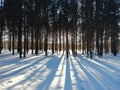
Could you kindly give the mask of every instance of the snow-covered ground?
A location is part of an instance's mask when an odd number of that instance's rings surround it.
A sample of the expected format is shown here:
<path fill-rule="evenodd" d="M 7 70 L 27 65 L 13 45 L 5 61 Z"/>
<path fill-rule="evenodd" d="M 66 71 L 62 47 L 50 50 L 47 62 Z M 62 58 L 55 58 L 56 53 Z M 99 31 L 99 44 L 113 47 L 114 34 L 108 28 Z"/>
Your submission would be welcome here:
<path fill-rule="evenodd" d="M 65 55 L 61 54 L 59 55 L 51 55 L 51 53 L 50 52 L 48 57 L 46 57 L 41 53 L 37 56 L 29 54 L 26 58 L 17 58 L 20 56 L 16 53 L 13 57 L 10 52 L 6 51 L 3 51 L 3 54 L 0 55 L 0 90 L 120 90 L 120 55 L 114 57 L 112 54 L 106 55 L 101 59 L 95 57 L 92 59 L 87 58 L 83 55 L 79 54 L 75 57 L 71 56 L 70 57 L 69 59 L 66 59 Z"/>

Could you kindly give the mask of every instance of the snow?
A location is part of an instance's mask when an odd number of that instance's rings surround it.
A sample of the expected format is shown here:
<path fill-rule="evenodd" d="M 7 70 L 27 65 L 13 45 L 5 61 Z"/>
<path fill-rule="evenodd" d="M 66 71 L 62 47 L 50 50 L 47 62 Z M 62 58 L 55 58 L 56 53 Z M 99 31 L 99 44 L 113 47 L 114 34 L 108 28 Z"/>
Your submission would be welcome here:
<path fill-rule="evenodd" d="M 84 55 L 79 54 L 75 57 L 71 56 L 68 60 L 62 53 L 58 55 L 52 55 L 50 52 L 47 57 L 43 54 L 45 53 L 40 53 L 38 56 L 32 55 L 29 53 L 26 58 L 19 58 L 19 56 L 16 52 L 15 55 L 11 55 L 11 53 L 7 51 L 3 51 L 1 55 L 0 56 L 0 90 L 120 90 L 120 55 L 119 55 L 115 57 L 111 54 L 106 55 L 105 54 L 103 58 L 94 57 L 93 59 L 88 58 Z"/>

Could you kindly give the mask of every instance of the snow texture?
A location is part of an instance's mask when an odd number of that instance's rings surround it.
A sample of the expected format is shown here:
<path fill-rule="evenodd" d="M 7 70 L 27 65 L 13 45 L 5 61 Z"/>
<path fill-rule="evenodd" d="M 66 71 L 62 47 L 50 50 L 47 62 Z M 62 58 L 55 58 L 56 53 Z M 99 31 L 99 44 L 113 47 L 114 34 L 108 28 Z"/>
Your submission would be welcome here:
<path fill-rule="evenodd" d="M 3 54 L 0 55 L 0 90 L 120 90 L 120 55 L 119 55 L 115 57 L 111 54 L 107 55 L 104 55 L 104 57 L 100 59 L 100 58 L 95 57 L 92 59 L 86 57 L 86 56 L 79 54 L 75 57 L 71 56 L 68 60 L 62 53 L 58 55 L 52 55 L 50 52 L 48 57 L 45 56 L 44 53 L 40 53 L 38 56 L 32 55 L 29 53 L 26 58 L 18 58 L 19 56 L 16 52 L 14 56 L 9 52 L 7 51 L 3 51 Z"/>

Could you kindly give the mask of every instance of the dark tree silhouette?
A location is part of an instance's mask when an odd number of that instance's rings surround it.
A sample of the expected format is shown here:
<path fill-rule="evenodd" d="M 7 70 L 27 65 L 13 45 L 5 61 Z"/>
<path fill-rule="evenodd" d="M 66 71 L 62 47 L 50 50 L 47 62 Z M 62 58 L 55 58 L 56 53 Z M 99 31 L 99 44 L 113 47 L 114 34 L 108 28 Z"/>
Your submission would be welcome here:
<path fill-rule="evenodd" d="M 120 8 L 120 4 L 119 0 L 1 0 L 0 3 L 0 54 L 3 48 L 3 42 L 5 42 L 3 39 L 3 34 L 6 30 L 4 29 L 7 28 L 9 38 L 8 41 L 8 48 L 11 52 L 12 49 L 12 54 L 14 54 L 15 50 L 16 49 L 17 49 L 19 54 L 20 54 L 20 58 L 22 57 L 26 57 L 27 54 L 30 48 L 32 52 L 32 54 L 38 55 L 40 51 L 44 52 L 47 57 L 48 53 L 48 49 L 51 50 L 52 54 L 59 53 L 57 52 L 65 51 L 66 56 L 68 59 L 70 55 L 70 51 L 72 51 L 72 56 L 76 56 L 78 52 L 76 51 L 81 50 L 82 54 L 86 54 L 88 57 L 93 58 L 94 51 L 100 58 L 102 57 L 104 53 L 106 54 L 110 52 L 114 54 L 116 56 L 119 51 L 120 51 L 119 47 L 120 45 L 119 41 L 120 30 L 119 25 L 120 21 L 119 16 Z"/>

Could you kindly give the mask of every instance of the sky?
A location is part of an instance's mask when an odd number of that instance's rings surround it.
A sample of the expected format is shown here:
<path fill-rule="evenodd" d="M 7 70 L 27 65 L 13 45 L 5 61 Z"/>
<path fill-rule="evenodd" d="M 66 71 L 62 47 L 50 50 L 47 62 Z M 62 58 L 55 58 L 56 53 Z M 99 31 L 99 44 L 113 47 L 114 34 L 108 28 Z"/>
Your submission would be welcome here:
<path fill-rule="evenodd" d="M 0 0 L 0 7 L 1 5 L 1 1 L 5 1 L 4 0 Z"/>

